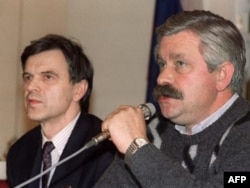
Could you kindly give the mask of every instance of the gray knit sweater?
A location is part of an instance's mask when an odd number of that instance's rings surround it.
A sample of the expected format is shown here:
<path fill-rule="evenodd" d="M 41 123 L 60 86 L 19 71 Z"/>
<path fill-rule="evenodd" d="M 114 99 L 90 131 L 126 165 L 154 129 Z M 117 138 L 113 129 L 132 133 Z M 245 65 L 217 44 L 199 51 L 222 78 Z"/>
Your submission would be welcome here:
<path fill-rule="evenodd" d="M 95 186 L 95 188 L 131 188 L 135 187 L 150 188 L 212 188 L 223 187 L 223 173 L 226 172 L 246 171 L 250 172 L 250 107 L 248 102 L 240 96 L 229 109 L 215 122 L 210 126 L 201 132 L 190 136 L 181 134 L 175 130 L 173 124 L 165 120 L 159 124 L 162 145 L 160 150 L 156 148 L 153 144 L 149 144 L 143 147 L 134 154 L 130 159 L 127 164 L 124 163 L 123 156 L 117 154 L 115 160 L 103 175 Z M 190 148 L 193 148 L 193 157 L 189 153 Z"/>

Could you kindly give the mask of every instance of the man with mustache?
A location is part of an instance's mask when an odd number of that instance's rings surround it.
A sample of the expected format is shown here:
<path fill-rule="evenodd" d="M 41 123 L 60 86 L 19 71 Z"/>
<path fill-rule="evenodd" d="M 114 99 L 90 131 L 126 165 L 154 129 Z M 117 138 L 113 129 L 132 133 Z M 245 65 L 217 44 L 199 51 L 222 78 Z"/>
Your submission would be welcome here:
<path fill-rule="evenodd" d="M 160 71 L 157 81 L 157 85 L 154 91 L 154 97 L 159 103 L 162 117 L 157 129 L 162 141 L 160 148 L 152 144 L 147 134 L 146 124 L 144 120 L 142 112 L 139 108 L 126 105 L 120 107 L 108 116 L 103 123 L 102 130 L 110 132 L 110 138 L 116 146 L 119 152 L 114 161 L 97 183 L 95 188 L 117 187 L 122 188 L 143 188 L 207 188 L 224 187 L 224 172 L 250 172 L 250 107 L 248 101 L 241 96 L 242 85 L 244 77 L 244 69 L 246 61 L 245 52 L 245 44 L 242 36 L 234 24 L 218 15 L 203 10 L 183 11 L 171 17 L 157 29 L 158 41 L 156 48 L 156 56 Z"/>
<path fill-rule="evenodd" d="M 24 50 L 21 57 L 23 72 L 23 84 L 25 101 L 25 107 L 29 118 L 40 124 L 31 130 L 14 143 L 10 149 L 7 158 L 7 174 L 10 187 L 17 186 L 42 172 L 48 161 L 50 161 L 51 165 L 63 160 L 80 149 L 93 137 L 101 131 L 101 120 L 97 117 L 88 113 L 90 97 L 93 85 L 93 66 L 83 51 L 81 46 L 75 41 L 60 35 L 50 34 L 33 41 Z M 55 168 L 42 177 L 24 186 L 31 188 L 47 187 L 60 188 L 65 187 L 91 188 L 113 159 L 114 148 L 111 142 L 104 145 L 86 150 L 66 162 Z M 42 159 L 43 147 L 49 145 L 51 155 L 46 154 L 49 158 Z"/>

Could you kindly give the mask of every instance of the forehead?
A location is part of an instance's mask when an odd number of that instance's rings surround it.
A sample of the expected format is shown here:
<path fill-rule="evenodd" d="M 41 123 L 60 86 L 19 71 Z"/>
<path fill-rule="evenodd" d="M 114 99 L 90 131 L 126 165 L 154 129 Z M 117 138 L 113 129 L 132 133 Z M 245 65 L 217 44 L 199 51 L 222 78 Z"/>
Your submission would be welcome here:
<path fill-rule="evenodd" d="M 26 63 L 25 70 L 34 69 L 34 68 L 39 69 L 63 69 L 68 70 L 68 65 L 65 58 L 64 54 L 59 50 L 55 49 L 56 50 L 49 50 L 33 55 L 28 58 Z"/>
<path fill-rule="evenodd" d="M 189 31 L 183 31 L 176 34 L 168 36 L 164 36 L 161 40 L 159 44 L 158 55 L 159 56 L 162 58 L 167 55 L 169 59 L 170 58 L 176 58 L 181 56 L 188 55 L 200 54 L 200 41 L 199 37 L 195 34 Z"/>

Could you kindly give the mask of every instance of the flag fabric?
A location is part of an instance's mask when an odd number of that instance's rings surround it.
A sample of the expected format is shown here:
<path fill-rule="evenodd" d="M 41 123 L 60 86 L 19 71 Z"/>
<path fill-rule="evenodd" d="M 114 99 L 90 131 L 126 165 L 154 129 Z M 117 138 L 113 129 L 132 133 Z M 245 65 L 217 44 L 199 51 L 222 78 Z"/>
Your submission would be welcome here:
<path fill-rule="evenodd" d="M 160 110 L 156 101 L 154 101 L 152 93 L 154 88 L 156 84 L 157 77 L 159 73 L 158 65 L 157 64 L 155 60 L 154 53 L 154 48 L 156 44 L 156 38 L 155 29 L 159 26 L 164 23 L 166 19 L 172 15 L 182 11 L 182 8 L 180 0 L 156 0 L 153 28 L 151 46 L 150 52 L 150 56 L 148 70 L 147 86 L 146 97 L 146 102 L 148 102 L 153 103 L 156 107 L 158 112 Z"/>

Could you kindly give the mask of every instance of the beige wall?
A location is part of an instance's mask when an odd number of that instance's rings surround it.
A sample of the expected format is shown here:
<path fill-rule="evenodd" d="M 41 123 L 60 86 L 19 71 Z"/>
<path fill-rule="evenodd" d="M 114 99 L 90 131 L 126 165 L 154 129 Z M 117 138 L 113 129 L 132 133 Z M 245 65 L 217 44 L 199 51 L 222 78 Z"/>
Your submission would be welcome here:
<path fill-rule="evenodd" d="M 34 123 L 27 120 L 23 107 L 21 84 L 21 73 L 19 57 L 24 47 L 32 40 L 51 32 L 65 35 L 79 39 L 85 51 L 93 62 L 95 70 L 94 87 L 92 98 L 91 112 L 103 118 L 111 111 L 118 106 L 122 104 L 126 104 L 137 105 L 144 102 L 146 88 L 147 68 L 149 50 L 155 0 L 43 0 L 0 0 L 0 89 L 0 161 L 6 151 L 8 143 L 13 139 L 19 137 L 32 127 Z M 206 9 L 214 11 L 233 20 L 237 17 L 237 13 L 235 3 L 248 0 L 181 0 L 187 9 Z M 245 6 L 245 9 L 238 12 L 242 13 L 249 7 Z"/>
<path fill-rule="evenodd" d="M 16 116 L 16 108 L 17 103 L 16 92 L 17 86 L 16 82 L 17 68 L 17 59 L 19 39 L 18 35 L 19 29 L 18 20 L 19 22 L 19 11 L 20 3 L 17 1 L 0 1 L 0 32 L 1 30 L 0 39 L 0 74 L 0 97 L 1 95 L 0 104 L 0 160 L 3 156 L 2 155 L 6 148 L 6 142 L 9 141 L 15 132 Z"/>
<path fill-rule="evenodd" d="M 26 118 L 25 111 L 23 107 L 22 93 L 21 82 L 22 84 L 21 75 L 20 56 L 25 46 L 27 46 L 30 42 L 30 41 L 40 37 L 46 34 L 50 33 L 67 34 L 67 6 L 68 0 L 54 0 L 50 1 L 34 0 L 22 0 L 20 8 L 20 15 L 19 20 L 20 30 L 18 34 L 19 38 L 19 50 L 17 59 L 18 69 L 17 79 L 17 83 L 19 87 L 16 95 L 18 99 L 17 104 L 18 111 L 17 109 L 16 116 L 17 122 L 15 126 L 16 130 L 14 137 L 18 137 L 31 128 L 35 123 L 30 121 Z"/>
<path fill-rule="evenodd" d="M 32 40 L 51 32 L 65 35 L 79 39 L 82 44 L 84 49 L 94 64 L 95 71 L 94 88 L 92 100 L 91 112 L 103 118 L 113 109 L 121 104 L 127 104 L 136 105 L 144 102 L 144 98 L 146 87 L 146 74 L 149 48 L 154 6 L 154 0 L 61 0 L 53 0 L 49 1 L 39 0 L 22 0 L 16 1 L 0 0 L 0 29 L 1 33 L 0 37 L 1 41 L 0 46 L 0 84 L 1 88 L 0 113 L 0 159 L 2 158 L 7 149 L 8 143 L 15 138 L 19 137 L 36 124 L 27 120 L 23 107 L 21 83 L 20 55 L 24 47 Z"/>
<path fill-rule="evenodd" d="M 0 29 L 1 33 L 0 38 L 0 88 L 1 88 L 0 92 L 1 96 L 0 103 L 0 159 L 3 159 L 6 152 L 8 144 L 14 139 L 18 137 L 31 128 L 32 123 L 27 120 L 23 107 L 21 83 L 20 53 L 23 49 L 30 41 L 47 33 L 54 32 L 64 34 L 66 31 L 67 4 L 67 0 L 55 0 L 51 1 L 33 0 L 22 0 L 16 1 L 0 0 Z"/>
<path fill-rule="evenodd" d="M 94 87 L 92 98 L 91 109 L 92 112 L 103 118 L 111 111 L 118 106 L 122 104 L 126 104 L 137 105 L 144 102 L 146 90 L 146 76 L 149 53 L 151 29 L 153 20 L 154 0 L 128 0 L 124 1 L 118 0 L 87 0 L 83 1 L 77 0 L 73 0 L 69 8 L 68 24 L 69 34 L 77 38 L 81 41 L 85 51 L 89 56 L 93 63 L 95 68 Z"/>

